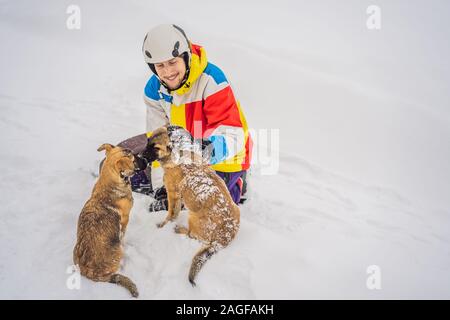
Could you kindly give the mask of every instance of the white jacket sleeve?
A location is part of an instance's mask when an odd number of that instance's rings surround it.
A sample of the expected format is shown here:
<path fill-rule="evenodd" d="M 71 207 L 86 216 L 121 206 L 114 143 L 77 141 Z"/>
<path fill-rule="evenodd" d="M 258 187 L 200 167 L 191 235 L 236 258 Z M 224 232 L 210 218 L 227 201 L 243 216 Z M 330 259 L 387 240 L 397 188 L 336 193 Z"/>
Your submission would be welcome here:
<path fill-rule="evenodd" d="M 156 129 L 169 123 L 169 120 L 164 110 L 159 101 L 156 101 L 148 97 L 144 93 L 144 100 L 147 109 L 146 114 L 146 128 L 147 132 L 153 131 Z"/>

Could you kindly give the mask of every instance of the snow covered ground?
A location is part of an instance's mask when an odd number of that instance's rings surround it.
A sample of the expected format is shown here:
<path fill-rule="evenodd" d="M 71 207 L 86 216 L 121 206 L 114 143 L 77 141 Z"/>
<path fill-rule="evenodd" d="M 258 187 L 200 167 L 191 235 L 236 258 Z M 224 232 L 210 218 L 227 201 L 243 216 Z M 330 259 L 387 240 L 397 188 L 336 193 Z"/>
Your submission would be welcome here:
<path fill-rule="evenodd" d="M 193 41 L 205 46 L 210 60 L 223 68 L 233 84 L 257 140 L 262 129 L 279 129 L 279 162 L 277 174 L 265 175 L 263 163 L 256 163 L 251 178 L 251 200 L 241 207 L 241 229 L 234 243 L 205 264 L 193 289 L 187 280 L 187 271 L 199 243 L 173 233 L 172 224 L 158 230 L 155 225 L 166 213 L 147 213 L 150 198 L 137 194 L 125 240 L 125 255 L 122 272 L 136 282 L 142 299 L 339 299 L 450 298 L 450 60 L 450 4 L 446 1 L 316 1 L 195 1 L 195 5 L 184 1 L 46 1 L 2 0 L 0 4 L 0 154 L 2 203 L 0 207 L 0 299 L 129 299 L 129 293 L 115 285 L 81 279 L 81 290 L 69 290 L 66 285 L 75 240 L 77 218 L 96 181 L 92 175 L 103 155 L 95 151 L 104 142 L 116 143 L 145 130 L 145 109 L 141 96 L 150 72 L 144 63 L 140 50 L 145 31 L 156 24 L 172 22 L 183 26 Z M 382 12 L 382 28 L 377 31 L 366 29 L 367 6 L 377 4 Z M 66 8 L 73 3 L 81 8 L 81 30 L 66 29 Z M 367 289 L 368 266 L 379 266 L 381 290 Z M 254 155 L 261 156 L 266 151 L 256 146 Z"/>

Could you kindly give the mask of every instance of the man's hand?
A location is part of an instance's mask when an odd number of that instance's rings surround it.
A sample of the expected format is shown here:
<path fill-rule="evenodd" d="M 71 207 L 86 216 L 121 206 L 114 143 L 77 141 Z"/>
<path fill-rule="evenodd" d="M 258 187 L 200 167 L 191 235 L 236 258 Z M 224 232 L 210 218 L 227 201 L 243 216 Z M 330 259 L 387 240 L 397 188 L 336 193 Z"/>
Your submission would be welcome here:
<path fill-rule="evenodd" d="M 226 146 L 225 137 L 218 135 L 216 136 L 211 136 L 205 139 L 198 139 L 197 142 L 201 144 L 202 150 L 203 159 L 207 159 L 209 164 L 213 165 L 220 162 L 224 160 L 228 154 Z"/>
<path fill-rule="evenodd" d="M 200 146 L 201 146 L 202 157 L 209 163 L 214 153 L 214 147 L 209 139 L 195 139 L 194 143 Z"/>
<path fill-rule="evenodd" d="M 140 171 L 146 169 L 148 165 L 148 161 L 144 158 L 139 155 L 135 155 L 134 158 L 135 171 Z"/>

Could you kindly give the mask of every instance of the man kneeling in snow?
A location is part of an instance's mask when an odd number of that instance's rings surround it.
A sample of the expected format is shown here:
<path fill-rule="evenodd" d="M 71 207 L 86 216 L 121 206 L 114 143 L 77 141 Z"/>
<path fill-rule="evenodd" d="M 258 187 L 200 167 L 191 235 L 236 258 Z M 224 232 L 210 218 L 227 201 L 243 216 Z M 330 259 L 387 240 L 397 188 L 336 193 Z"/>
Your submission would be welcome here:
<path fill-rule="evenodd" d="M 145 86 L 144 98 L 147 108 L 147 133 L 133 137 L 122 142 L 120 146 L 130 149 L 136 155 L 143 150 L 152 131 L 166 124 L 178 125 L 190 132 L 194 139 L 200 140 L 203 146 L 211 150 L 210 165 L 225 182 L 234 202 L 238 204 L 245 201 L 246 184 L 246 173 L 250 166 L 252 142 L 243 112 L 224 73 L 215 65 L 207 61 L 206 53 L 203 47 L 191 43 L 182 29 L 176 25 L 166 24 L 151 29 L 145 37 L 142 49 L 145 61 L 153 73 Z M 151 179 L 151 166 L 145 169 L 146 165 L 130 179 L 133 191 L 148 194 L 153 194 L 156 200 L 150 206 L 149 211 L 167 210 L 167 194 L 164 187 L 153 190 Z"/>

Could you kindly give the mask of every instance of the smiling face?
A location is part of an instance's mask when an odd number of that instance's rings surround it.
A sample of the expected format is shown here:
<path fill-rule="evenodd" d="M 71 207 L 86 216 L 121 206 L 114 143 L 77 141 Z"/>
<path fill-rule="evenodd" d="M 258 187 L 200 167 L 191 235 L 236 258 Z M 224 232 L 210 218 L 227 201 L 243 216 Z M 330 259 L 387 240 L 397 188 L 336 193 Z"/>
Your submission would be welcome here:
<path fill-rule="evenodd" d="M 155 69 L 159 77 L 170 89 L 174 90 L 178 88 L 183 80 L 185 76 L 186 72 L 186 65 L 182 57 L 177 57 L 170 60 L 163 62 L 154 64 Z"/>

